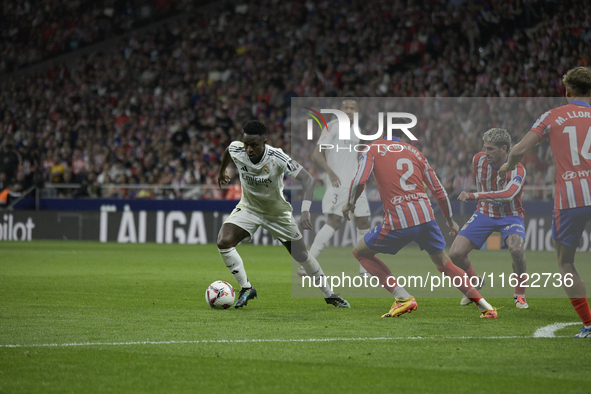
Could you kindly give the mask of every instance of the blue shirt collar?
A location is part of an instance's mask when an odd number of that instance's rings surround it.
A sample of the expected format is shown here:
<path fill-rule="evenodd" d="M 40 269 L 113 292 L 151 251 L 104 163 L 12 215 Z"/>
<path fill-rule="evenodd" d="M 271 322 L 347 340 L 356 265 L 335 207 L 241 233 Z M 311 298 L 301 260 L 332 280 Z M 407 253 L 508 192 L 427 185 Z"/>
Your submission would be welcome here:
<path fill-rule="evenodd" d="M 403 142 L 400 138 L 392 136 L 391 139 L 393 141 Z"/>
<path fill-rule="evenodd" d="M 578 105 L 580 106 L 591 107 L 591 105 L 588 103 L 581 101 L 576 100 L 571 102 L 568 104 Z"/>

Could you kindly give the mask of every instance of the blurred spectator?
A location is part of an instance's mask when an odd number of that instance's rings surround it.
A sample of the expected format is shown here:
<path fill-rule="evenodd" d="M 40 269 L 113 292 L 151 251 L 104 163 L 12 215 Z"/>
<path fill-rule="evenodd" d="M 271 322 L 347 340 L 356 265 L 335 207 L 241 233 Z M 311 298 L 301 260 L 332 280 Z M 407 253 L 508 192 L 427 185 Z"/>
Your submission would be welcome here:
<path fill-rule="evenodd" d="M 226 200 L 240 200 L 242 195 L 241 183 L 240 182 L 239 176 L 235 176 L 232 182 L 229 186 L 225 196 Z"/>
<path fill-rule="evenodd" d="M 182 196 L 183 190 L 185 186 L 187 183 L 183 177 L 184 174 L 180 171 L 177 171 L 174 175 L 174 176 L 171 183 L 173 187 L 174 195 L 175 198 L 181 198 Z"/>
<path fill-rule="evenodd" d="M 66 171 L 66 167 L 62 161 L 60 160 L 60 156 L 58 151 L 56 150 L 53 156 L 53 160 L 50 160 L 50 165 L 49 178 L 48 180 L 53 183 L 64 183 L 64 175 Z"/>
<path fill-rule="evenodd" d="M 9 185 L 6 174 L 4 171 L 0 171 L 0 191 L 6 189 Z"/>
<path fill-rule="evenodd" d="M 81 187 L 76 195 L 79 197 L 87 197 L 96 198 L 100 197 L 100 188 L 96 180 L 96 174 L 93 172 L 89 172 L 86 177 L 82 180 Z"/>
<path fill-rule="evenodd" d="M 15 180 L 11 185 L 11 189 L 14 194 L 18 193 L 20 195 L 32 186 L 31 182 L 26 178 L 24 172 L 20 171 L 18 171 Z"/>
<path fill-rule="evenodd" d="M 97 177 L 97 183 L 103 185 L 101 184 L 110 183 L 111 178 L 109 174 L 110 170 L 111 167 L 109 163 L 105 163 L 102 168 L 102 170 Z"/>
<path fill-rule="evenodd" d="M 450 198 L 455 198 L 463 191 L 470 191 L 475 190 L 476 187 L 474 178 L 474 174 L 470 173 L 466 165 L 462 165 L 460 168 L 458 173 L 454 176 L 451 188 Z"/>
<path fill-rule="evenodd" d="M 18 154 L 14 149 L 12 143 L 5 143 L 0 150 L 0 172 L 5 173 L 7 180 L 11 180 L 15 177 L 19 162 L 20 162 L 20 158 Z"/>
<path fill-rule="evenodd" d="M 0 207 L 5 207 L 8 203 L 9 186 L 5 172 L 1 171 L 0 174 Z"/>
<path fill-rule="evenodd" d="M 70 168 L 66 168 L 63 173 L 62 182 L 65 186 L 58 188 L 58 197 L 68 197 L 66 198 L 72 197 L 78 193 L 79 193 L 79 188 L 75 186 L 74 175 Z"/>
<path fill-rule="evenodd" d="M 104 182 L 101 185 L 101 197 L 104 198 L 119 198 L 119 194 L 117 189 L 115 185 L 108 174 L 105 174 L 104 179 L 103 177 Z"/>
<path fill-rule="evenodd" d="M 0 43 L 0 51 L 3 55 L 0 64 L 0 74 L 17 70 L 27 65 L 67 52 L 79 49 L 89 44 L 103 40 L 141 26 L 146 23 L 169 16 L 181 11 L 182 7 L 178 7 L 180 1 L 174 0 L 159 1 L 135 0 L 120 2 L 113 0 L 98 1 L 90 0 L 62 0 L 42 1 L 25 0 L 3 2 L 0 23 L 3 27 Z"/>

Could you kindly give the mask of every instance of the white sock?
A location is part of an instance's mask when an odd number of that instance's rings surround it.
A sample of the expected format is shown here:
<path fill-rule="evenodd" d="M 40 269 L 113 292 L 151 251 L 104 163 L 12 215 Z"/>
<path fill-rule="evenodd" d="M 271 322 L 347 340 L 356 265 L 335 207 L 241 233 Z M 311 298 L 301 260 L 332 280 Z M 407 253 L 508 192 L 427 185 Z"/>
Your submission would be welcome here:
<path fill-rule="evenodd" d="M 478 302 L 478 304 L 477 305 L 480 312 L 487 310 L 493 310 L 493 307 L 483 298 L 481 298 Z"/>
<path fill-rule="evenodd" d="M 313 282 L 321 284 L 320 289 L 324 294 L 325 298 L 331 296 L 333 292 L 328 283 L 325 283 L 325 276 L 323 271 L 319 264 L 312 254 L 308 252 L 308 259 L 304 262 L 300 263 L 304 268 L 307 274 L 311 277 Z"/>
<path fill-rule="evenodd" d="M 219 252 L 227 267 L 242 288 L 249 288 L 253 286 L 250 283 L 247 278 L 242 259 L 234 247 L 227 249 L 218 249 Z"/>
<path fill-rule="evenodd" d="M 317 233 L 309 252 L 315 259 L 319 256 L 325 246 L 327 246 L 330 240 L 334 235 L 336 230 L 331 226 L 329 224 L 325 224 Z"/>
<path fill-rule="evenodd" d="M 357 235 L 357 242 L 359 242 L 359 240 L 364 239 L 365 234 L 369 232 L 370 229 L 360 229 L 358 227 L 356 231 Z M 368 273 L 366 269 L 361 265 L 360 266 L 360 275 L 363 275 Z"/>
<path fill-rule="evenodd" d="M 392 295 L 393 294 L 394 295 L 396 299 L 401 299 L 403 300 L 412 297 L 404 288 L 398 285 L 394 288 Z"/>

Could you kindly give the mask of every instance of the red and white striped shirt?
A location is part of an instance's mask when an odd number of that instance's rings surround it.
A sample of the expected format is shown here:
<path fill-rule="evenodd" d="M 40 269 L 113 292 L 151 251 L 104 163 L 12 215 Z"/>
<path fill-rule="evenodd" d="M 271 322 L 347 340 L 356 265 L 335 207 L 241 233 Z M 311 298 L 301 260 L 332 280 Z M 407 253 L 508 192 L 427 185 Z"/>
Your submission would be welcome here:
<path fill-rule="evenodd" d="M 564 209 L 591 206 L 591 106 L 587 103 L 573 100 L 570 104 L 553 109 L 542 115 L 532 126 L 531 131 L 535 132 L 541 139 L 548 138 L 555 158 L 556 168 L 556 178 L 555 209 Z"/>
<path fill-rule="evenodd" d="M 424 184 L 432 191 L 445 218 L 452 217 L 452 209 L 446 192 L 436 175 L 421 152 L 409 144 L 404 142 L 397 138 L 391 140 L 382 139 L 369 145 L 359 158 L 357 171 L 350 188 L 348 201 L 353 204 L 362 192 L 373 171 L 384 208 L 384 212 L 382 225 L 384 230 L 396 230 L 408 228 L 429 222 L 434 219 L 433 211 L 425 189 Z"/>
<path fill-rule="evenodd" d="M 473 159 L 473 165 L 477 172 L 476 179 L 478 192 L 472 194 L 479 200 L 477 211 L 489 217 L 494 218 L 513 216 L 519 216 L 524 217 L 525 213 L 521 202 L 522 186 L 525 179 L 526 173 L 524 166 L 519 162 L 514 170 L 507 174 L 505 179 L 499 178 L 497 171 L 488 161 L 486 154 L 483 152 L 478 152 Z"/>

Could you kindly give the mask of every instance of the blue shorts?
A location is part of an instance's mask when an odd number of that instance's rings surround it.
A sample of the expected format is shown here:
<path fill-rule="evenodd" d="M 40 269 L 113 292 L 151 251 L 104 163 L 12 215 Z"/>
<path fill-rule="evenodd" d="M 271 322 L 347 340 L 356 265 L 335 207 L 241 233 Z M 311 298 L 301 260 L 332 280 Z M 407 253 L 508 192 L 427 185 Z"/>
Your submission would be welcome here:
<path fill-rule="evenodd" d="M 396 230 L 389 230 L 383 229 L 381 224 L 375 227 L 365 235 L 364 239 L 367 246 L 371 249 L 377 252 L 390 254 L 394 255 L 405 246 L 414 240 L 418 244 L 421 250 L 426 250 L 429 255 L 434 255 L 439 253 L 445 249 L 446 245 L 443 235 L 435 220 L 416 226 L 404 229 Z"/>
<path fill-rule="evenodd" d="M 555 209 L 553 213 L 552 230 L 552 236 L 554 240 L 566 246 L 573 247 L 578 247 L 580 244 L 580 239 L 586 225 L 587 221 L 591 220 L 591 206 L 585 206 L 587 207 L 582 207 L 566 209 Z"/>
<path fill-rule="evenodd" d="M 475 212 L 462 228 L 459 234 L 467 238 L 479 248 L 481 248 L 492 232 L 497 231 L 501 232 L 502 244 L 501 248 L 506 249 L 505 239 L 512 234 L 516 234 L 525 239 L 524 219 L 519 216 L 510 216 L 499 218 L 491 218 L 479 212 Z"/>

